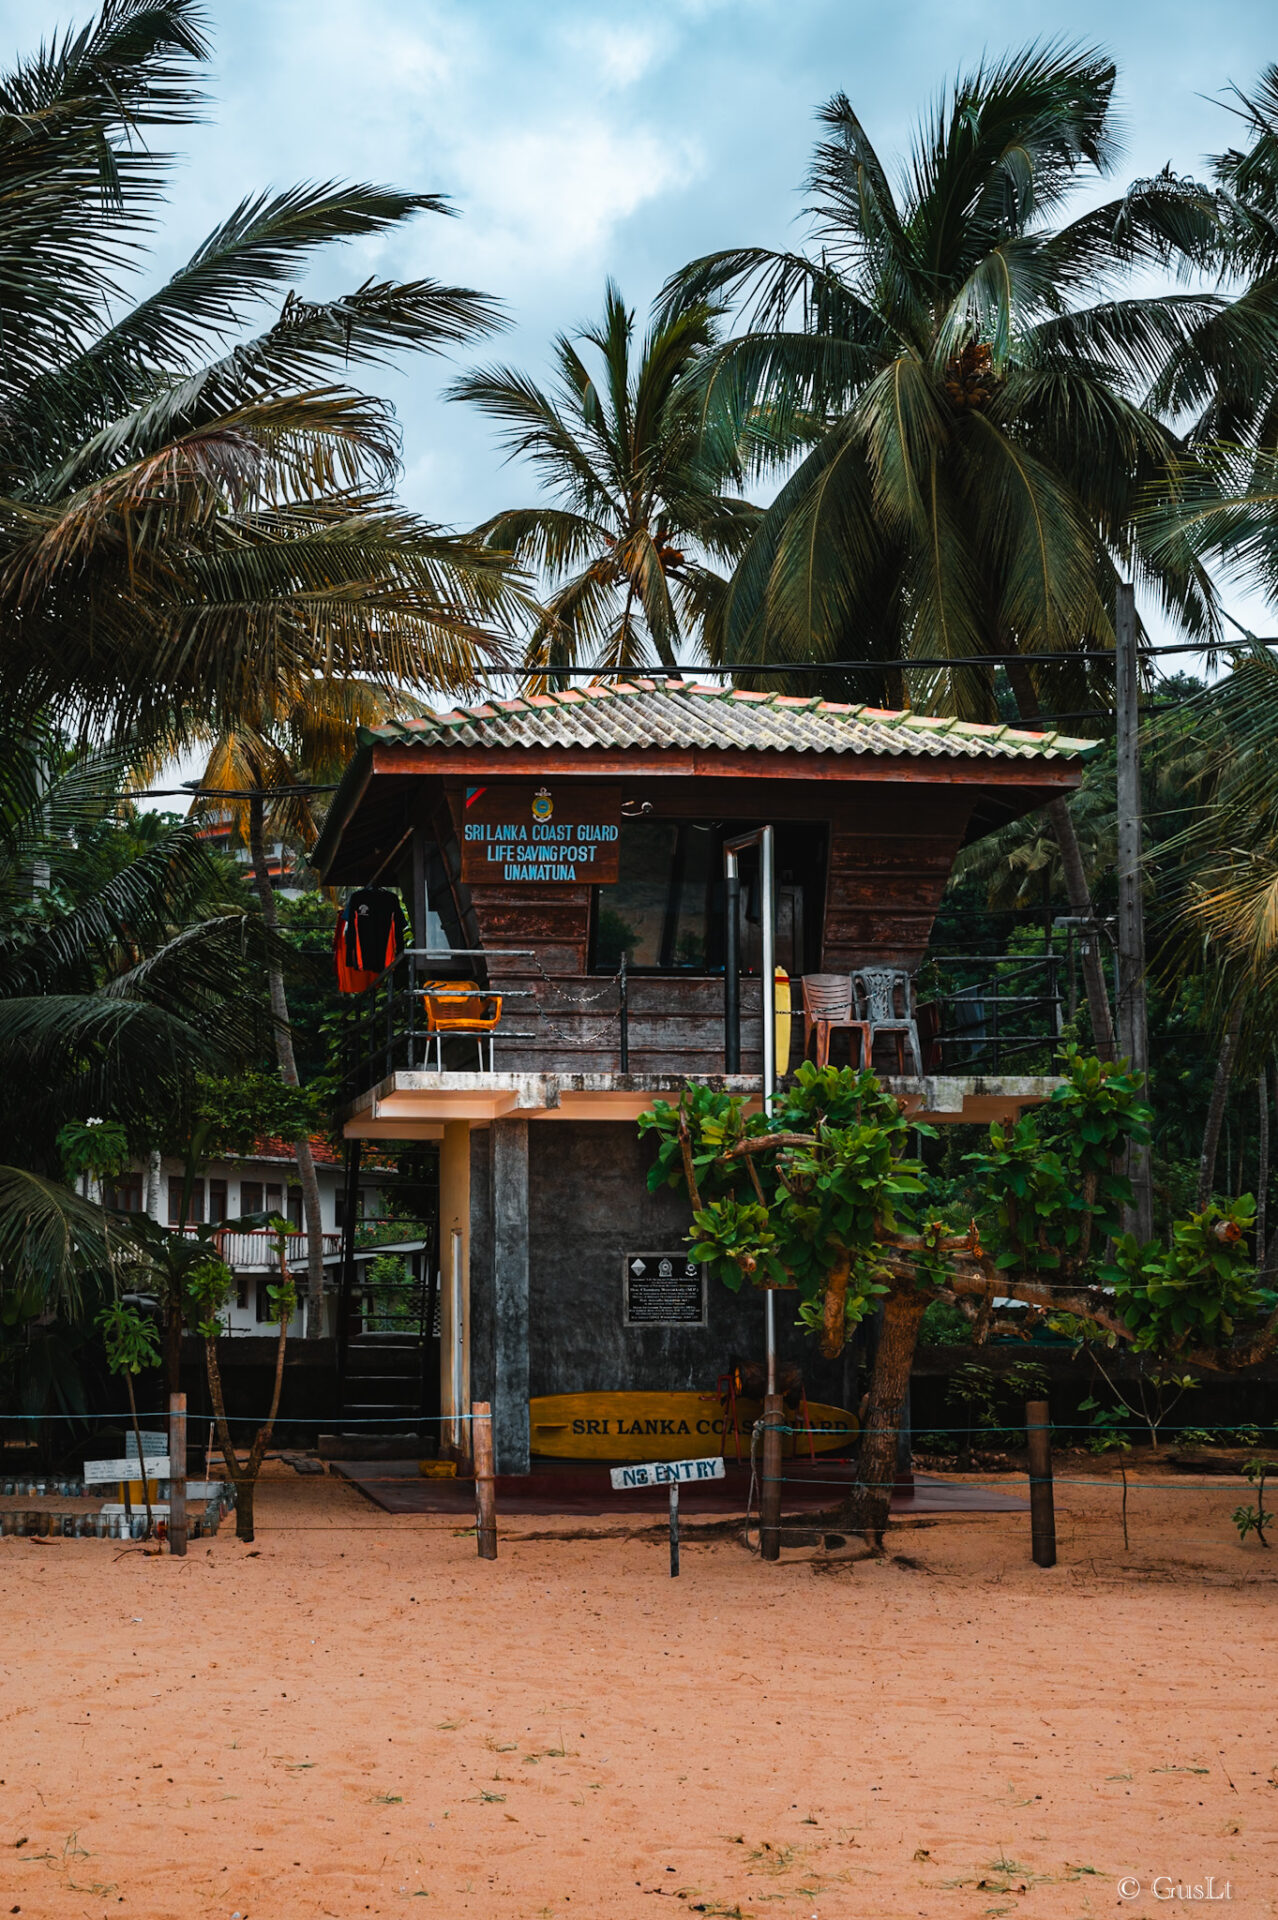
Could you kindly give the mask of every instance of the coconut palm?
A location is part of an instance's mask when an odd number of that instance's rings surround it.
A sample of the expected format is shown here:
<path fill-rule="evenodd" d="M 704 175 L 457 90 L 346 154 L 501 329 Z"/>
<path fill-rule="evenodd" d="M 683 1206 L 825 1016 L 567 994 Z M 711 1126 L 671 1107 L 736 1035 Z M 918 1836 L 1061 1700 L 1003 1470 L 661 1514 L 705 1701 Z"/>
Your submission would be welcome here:
<path fill-rule="evenodd" d="M 1165 177 L 1058 225 L 1069 194 L 1114 165 L 1113 64 L 1098 52 L 1038 46 L 960 78 L 920 131 L 896 187 L 847 96 L 837 94 L 820 113 L 826 130 L 809 175 L 814 254 L 739 247 L 699 259 L 674 279 L 671 298 L 732 299 L 745 313 L 745 331 L 722 346 L 705 389 L 708 431 L 748 450 L 755 467 L 775 467 L 807 449 L 767 512 L 734 577 L 721 620 L 723 658 L 734 661 L 881 659 L 881 671 L 830 676 L 829 691 L 997 719 L 991 672 L 965 666 L 905 671 L 909 660 L 1111 649 L 1115 582 L 1134 575 L 1190 635 L 1217 633 L 1212 583 L 1194 555 L 1151 557 L 1133 512 L 1143 487 L 1164 472 L 1179 443 L 1144 397 L 1172 354 L 1221 303 L 1197 291 L 1135 297 L 1122 286 L 1133 269 L 1210 259 L 1218 236 L 1214 199 L 1206 190 Z M 1090 705 L 1111 685 L 1108 670 L 1013 662 L 1008 673 L 1022 716 Z M 1063 803 L 1052 808 L 1075 913 L 1091 912 L 1082 862 Z M 1097 1044 L 1108 1041 L 1109 1010 L 1096 966 L 1088 991 Z"/>
<path fill-rule="evenodd" d="M 62 1146 L 67 1126 L 92 1120 L 113 1124 L 128 1155 L 141 1158 L 164 1139 L 185 1139 L 194 1125 L 197 1070 L 224 1071 L 255 1055 L 263 1034 L 255 1007 L 265 942 L 190 825 L 149 817 L 120 830 L 118 794 L 123 768 L 113 755 L 65 761 L 57 739 L 10 739 L 0 759 L 0 1046 L 0 1281 L 10 1322 L 38 1312 L 79 1312 L 122 1248 L 108 1215 L 65 1185 Z"/>
<path fill-rule="evenodd" d="M 209 50 L 194 0 L 106 0 L 87 28 L 57 37 L 0 81 L 0 688 L 7 712 L 74 711 L 79 725 L 172 731 L 192 716 L 220 725 L 257 706 L 263 689 L 299 688 L 314 669 L 457 686 L 472 680 L 510 606 L 503 568 L 491 553 L 453 538 L 393 503 L 398 444 L 390 410 L 350 385 L 350 369 L 406 351 L 438 351 L 493 327 L 496 310 L 480 293 L 423 279 L 405 283 L 370 280 L 334 300 L 302 300 L 288 285 L 318 249 L 448 209 L 437 196 L 326 182 L 244 200 L 167 282 L 128 309 L 123 290 L 162 196 L 168 157 L 149 144 L 154 130 L 199 117 L 198 70 Z"/>
<path fill-rule="evenodd" d="M 267 977 L 278 1071 L 285 1086 L 300 1085 L 286 990 L 277 906 L 268 857 L 268 840 L 282 839 L 309 849 L 319 833 L 313 796 L 316 785 L 338 778 L 349 762 L 361 727 L 377 725 L 413 706 L 407 694 L 392 694 L 367 679 L 315 677 L 301 687 L 264 700 L 254 725 L 246 721 L 211 740 L 201 785 L 218 797 L 196 805 L 195 818 L 214 813 L 229 821 L 247 850 L 264 925 L 270 938 Z M 309 1308 L 306 1330 L 315 1339 L 324 1333 L 324 1271 L 320 1195 L 310 1138 L 302 1133 L 294 1142 L 307 1235 Z"/>
<path fill-rule="evenodd" d="M 527 457 L 553 503 L 502 511 L 476 530 L 474 538 L 544 573 L 549 595 L 528 643 L 527 662 L 552 668 L 585 663 L 605 668 L 627 668 L 652 658 L 674 665 L 683 647 L 717 631 L 726 583 L 710 562 L 733 562 L 742 554 L 759 510 L 721 490 L 741 472 L 734 453 L 711 461 L 700 431 L 697 380 L 717 342 L 715 311 L 702 301 L 684 304 L 653 320 L 636 348 L 633 313 L 610 280 L 600 322 L 554 341 L 555 387 L 547 392 L 527 375 L 503 366 L 482 370 L 454 382 L 450 397 L 472 403 L 501 424 L 503 443 L 511 455 Z"/>

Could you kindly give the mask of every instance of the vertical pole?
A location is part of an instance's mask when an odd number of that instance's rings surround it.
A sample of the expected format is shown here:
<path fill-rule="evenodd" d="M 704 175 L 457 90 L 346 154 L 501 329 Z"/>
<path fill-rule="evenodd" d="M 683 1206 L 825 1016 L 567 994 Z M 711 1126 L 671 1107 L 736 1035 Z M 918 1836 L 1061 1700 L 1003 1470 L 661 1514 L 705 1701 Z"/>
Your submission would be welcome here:
<path fill-rule="evenodd" d="M 627 970 L 627 955 L 624 946 L 621 955 L 618 979 L 619 995 L 619 1069 L 623 1074 L 629 1072 L 629 1025 Z"/>
<path fill-rule="evenodd" d="M 491 1407 L 489 1402 L 473 1402 L 472 1407 L 472 1441 L 474 1464 L 478 1556 L 487 1560 L 495 1560 L 497 1556 L 497 1540 L 495 1510 L 495 1475 Z"/>
<path fill-rule="evenodd" d="M 1031 1514 L 1032 1555 L 1035 1565 L 1046 1568 L 1056 1565 L 1056 1550 L 1049 1405 L 1045 1400 L 1026 1401 L 1025 1409 Z"/>
<path fill-rule="evenodd" d="M 463 1283 L 463 1253 L 461 1228 L 453 1228 L 450 1237 L 450 1272 L 451 1342 L 450 1365 L 452 1418 L 451 1425 L 451 1441 L 456 1458 L 464 1452 L 463 1398 L 465 1383 L 465 1345 Z"/>
<path fill-rule="evenodd" d="M 725 848 L 724 1014 L 724 1068 L 726 1075 L 740 1074 L 740 1032 L 739 871 L 736 853 Z"/>
<path fill-rule="evenodd" d="M 1141 868 L 1142 840 L 1138 699 L 1139 683 L 1134 592 L 1130 583 L 1120 583 L 1117 588 L 1115 632 L 1116 640 L 1118 975 L 1117 1025 L 1119 1054 L 1127 1057 L 1134 1072 L 1149 1074 Z M 1134 1191 L 1127 1224 L 1141 1243 L 1152 1238 L 1153 1208 L 1151 1153 L 1149 1143 L 1128 1148 L 1128 1170 Z"/>
<path fill-rule="evenodd" d="M 777 1561 L 780 1555 L 781 1487 L 782 1481 L 782 1429 L 784 1422 L 783 1397 L 773 1391 L 765 1397 L 763 1417 L 762 1479 L 760 1493 L 760 1553 L 764 1560 Z"/>
<path fill-rule="evenodd" d="M 169 1550 L 172 1555 L 185 1556 L 187 1548 L 186 1469 L 187 1429 L 187 1402 L 185 1393 L 177 1392 L 169 1396 L 169 1435 L 168 1439 L 170 1474 L 169 1518 L 168 1530 Z"/>
<path fill-rule="evenodd" d="M 775 868 L 773 828 L 769 825 L 762 828 L 759 834 L 762 937 L 761 972 L 762 1055 L 763 1101 L 765 1113 L 771 1112 L 776 1086 L 776 1023 L 775 1000 L 776 949 L 775 930 Z"/>
<path fill-rule="evenodd" d="M 357 1137 L 347 1139 L 344 1175 L 341 1262 L 337 1301 L 336 1345 L 338 1368 L 339 1397 L 344 1404 L 349 1336 L 349 1323 L 353 1305 L 356 1263 L 355 1250 L 362 1140 Z"/>
<path fill-rule="evenodd" d="M 671 1481 L 669 1489 L 670 1577 L 677 1577 L 680 1571 L 679 1556 L 679 1489 L 677 1481 Z"/>

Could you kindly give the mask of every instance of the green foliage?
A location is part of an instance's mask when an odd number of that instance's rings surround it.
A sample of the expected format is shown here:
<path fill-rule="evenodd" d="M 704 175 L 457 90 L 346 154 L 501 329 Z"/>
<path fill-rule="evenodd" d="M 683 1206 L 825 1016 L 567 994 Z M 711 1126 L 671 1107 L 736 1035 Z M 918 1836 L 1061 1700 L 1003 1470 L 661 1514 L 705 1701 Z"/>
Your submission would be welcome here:
<path fill-rule="evenodd" d="M 113 1373 L 127 1373 L 133 1375 L 159 1365 L 161 1356 L 156 1330 L 152 1321 L 136 1308 L 117 1299 L 102 1309 L 96 1320 L 102 1335 L 108 1366 Z"/>
<path fill-rule="evenodd" d="M 1008 1127 L 992 1124 L 987 1149 L 967 1156 L 980 1190 L 982 1241 L 1001 1270 L 1023 1273 L 1074 1273 L 1119 1225 L 1120 1209 L 1131 1197 L 1130 1183 L 1115 1168 L 1125 1143 L 1148 1139 L 1149 1110 L 1140 1103 L 1140 1077 L 1069 1047 L 1062 1060 L 1063 1078 L 1046 1112 L 1037 1108 Z"/>
<path fill-rule="evenodd" d="M 220 1314 L 233 1294 L 235 1282 L 233 1270 L 219 1257 L 209 1254 L 195 1261 L 185 1276 L 187 1294 L 196 1317 L 197 1331 L 207 1340 L 216 1339 L 222 1330 Z"/>
<path fill-rule="evenodd" d="M 116 1177 L 128 1165 L 132 1156 L 124 1127 L 117 1122 L 103 1120 L 73 1121 L 63 1123 L 56 1136 L 56 1144 L 61 1155 L 64 1177 L 71 1186 L 86 1172 L 100 1179 Z"/>
<path fill-rule="evenodd" d="M 918 1336 L 920 1345 L 968 1345 L 972 1338 L 972 1322 L 962 1310 L 949 1301 L 938 1299 L 929 1303 L 921 1322 Z"/>
<path fill-rule="evenodd" d="M 291 1142 L 315 1132 L 322 1121 L 316 1097 L 311 1089 L 284 1085 L 276 1074 L 263 1071 L 248 1071 L 232 1076 L 198 1075 L 198 1115 L 207 1130 L 204 1152 L 212 1155 L 249 1153 L 262 1138 L 274 1137 Z"/>
<path fill-rule="evenodd" d="M 1274 1515 L 1264 1509 L 1265 1478 L 1273 1471 L 1273 1463 L 1257 1456 L 1245 1465 L 1243 1472 L 1256 1488 L 1256 1505 L 1241 1505 L 1234 1509 L 1231 1517 L 1238 1530 L 1241 1541 L 1245 1541 L 1249 1533 L 1254 1531 L 1261 1545 L 1267 1548 L 1269 1544 L 1265 1535 L 1265 1528 L 1273 1523 Z"/>
<path fill-rule="evenodd" d="M 1255 1315 L 1262 1305 L 1245 1236 L 1253 1224 L 1255 1201 L 1249 1194 L 1221 1207 L 1214 1204 L 1174 1224 L 1170 1248 L 1151 1242 L 1141 1247 L 1130 1234 L 1116 1240 L 1114 1260 L 1100 1269 L 1112 1290 L 1136 1349 L 1169 1354 L 1197 1345 L 1217 1346 L 1231 1339 L 1239 1323 Z"/>
<path fill-rule="evenodd" d="M 1046 1273 L 1081 1288 L 1106 1283 L 1109 1294 L 1092 1293 L 1100 1320 L 1058 1311 L 1049 1323 L 1082 1343 L 1118 1342 L 1171 1355 L 1182 1347 L 1226 1347 L 1240 1325 L 1264 1305 L 1247 1259 L 1244 1235 L 1253 1213 L 1249 1198 L 1178 1221 L 1169 1250 L 1118 1240 L 1114 1261 L 1102 1260 L 1130 1188 L 1116 1169 L 1126 1143 L 1147 1138 L 1149 1117 L 1136 1075 L 1065 1048 L 1062 1081 L 1051 1102 L 1008 1126 L 992 1125 L 985 1150 L 963 1155 L 966 1185 L 934 1176 L 906 1150 L 917 1128 L 870 1072 L 802 1065 L 771 1116 L 745 1114 L 745 1098 L 690 1084 L 677 1105 L 659 1101 L 638 1123 L 657 1148 L 648 1176 L 649 1190 L 682 1189 L 692 1200 L 692 1254 L 728 1287 L 790 1285 L 799 1291 L 798 1323 L 837 1339 L 829 1318 L 845 1285 L 844 1326 L 856 1325 L 885 1293 L 902 1286 L 944 1298 L 964 1260 L 968 1277 L 995 1274 L 1011 1296 Z M 1193 1383 L 1180 1375 L 1142 1373 L 1140 1411 L 1156 1440 L 1170 1390 L 1179 1395 Z M 1027 1374 L 1008 1384 L 1023 1396 L 1043 1388 Z M 1106 1326 L 1112 1301 L 1122 1326 Z"/>

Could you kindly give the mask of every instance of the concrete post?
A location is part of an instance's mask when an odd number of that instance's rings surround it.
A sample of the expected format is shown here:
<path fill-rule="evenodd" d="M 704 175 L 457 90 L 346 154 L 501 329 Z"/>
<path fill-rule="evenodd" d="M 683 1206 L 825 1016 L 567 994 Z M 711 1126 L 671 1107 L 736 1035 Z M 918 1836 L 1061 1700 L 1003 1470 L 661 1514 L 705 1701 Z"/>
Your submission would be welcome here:
<path fill-rule="evenodd" d="M 528 1182 L 528 1121 L 524 1119 L 497 1120 L 493 1127 L 493 1325 L 494 1383 L 491 1418 L 497 1474 L 525 1474 L 530 1472 Z"/>

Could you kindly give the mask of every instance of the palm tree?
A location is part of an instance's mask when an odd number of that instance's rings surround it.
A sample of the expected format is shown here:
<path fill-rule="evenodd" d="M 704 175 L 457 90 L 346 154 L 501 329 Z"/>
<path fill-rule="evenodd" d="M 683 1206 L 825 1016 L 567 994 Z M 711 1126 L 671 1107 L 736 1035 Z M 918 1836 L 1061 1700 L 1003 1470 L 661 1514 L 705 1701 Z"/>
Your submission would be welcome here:
<path fill-rule="evenodd" d="M 1113 682 L 1107 665 L 1021 663 L 1015 655 L 1112 649 L 1114 586 L 1125 575 L 1151 589 L 1190 636 L 1217 633 L 1212 582 L 1192 554 L 1152 559 L 1134 511 L 1143 487 L 1166 471 L 1179 443 L 1145 396 L 1173 353 L 1221 304 L 1213 294 L 1125 295 L 1132 269 L 1209 260 L 1218 235 L 1214 200 L 1204 189 L 1163 177 L 1063 224 L 1055 224 L 1071 191 L 1114 165 L 1113 64 L 1098 52 L 1038 46 L 960 78 L 920 131 L 896 189 L 846 95 L 836 95 L 820 113 L 827 130 L 809 176 L 816 254 L 739 247 L 695 261 L 670 283 L 672 300 L 728 298 L 745 306 L 746 329 L 720 349 L 705 388 L 710 438 L 747 446 L 755 467 L 775 467 L 807 449 L 764 517 L 734 577 L 721 620 L 723 658 L 733 662 L 875 658 L 878 671 L 831 677 L 831 690 L 878 702 L 888 700 L 997 719 L 990 670 L 961 665 L 910 670 L 909 661 L 1004 655 L 1022 719 L 1092 704 Z M 1082 857 L 1064 804 L 1051 808 L 1074 913 L 1091 913 Z M 1096 1043 L 1109 1044 L 1110 1016 L 1098 959 L 1088 975 Z"/>
<path fill-rule="evenodd" d="M 0 938 L 0 1278 L 7 1324 L 59 1313 L 75 1318 L 93 1301 L 125 1244 L 109 1213 L 65 1184 L 61 1136 L 71 1123 L 112 1122 L 130 1154 L 142 1158 L 165 1139 L 186 1139 L 196 1122 L 197 1070 L 225 1071 L 254 1056 L 262 1037 L 255 990 L 264 956 L 264 939 L 189 825 L 148 818 L 121 832 L 118 795 L 124 768 L 115 754 L 66 759 L 56 738 L 9 739 L 0 755 L 0 907 L 6 931 Z"/>
<path fill-rule="evenodd" d="M 123 311 L 120 294 L 162 196 L 168 157 L 148 144 L 151 131 L 199 117 L 198 69 L 209 50 L 194 0 L 105 0 L 87 28 L 57 37 L 0 81 L 0 692 L 7 714 L 72 713 L 85 733 L 109 727 L 170 733 L 192 717 L 221 726 L 259 705 L 262 689 L 298 689 L 315 670 L 461 687 L 496 653 L 513 605 L 502 562 L 395 506 L 398 443 L 390 410 L 350 386 L 350 369 L 407 351 L 438 351 L 492 329 L 497 311 L 482 294 L 424 279 L 404 283 L 370 280 L 337 299 L 302 300 L 289 280 L 326 244 L 377 234 L 421 214 L 449 211 L 439 197 L 366 185 L 310 184 L 243 201 L 164 285 Z"/>
<path fill-rule="evenodd" d="M 218 798 L 196 804 L 196 818 L 210 810 L 231 821 L 248 852 L 263 922 L 269 936 L 267 977 L 278 1071 L 285 1086 L 300 1085 L 286 991 L 278 910 L 268 856 L 268 839 L 280 838 L 310 848 L 319 834 L 312 794 L 314 784 L 337 779 L 350 760 L 360 727 L 377 725 L 413 706 L 408 695 L 392 695 L 368 680 L 315 677 L 298 692 L 264 702 L 255 726 L 244 724 L 212 740 L 201 784 Z M 294 1141 L 307 1235 L 308 1265 L 308 1334 L 316 1339 L 324 1333 L 324 1272 L 320 1194 L 310 1139 L 303 1133 Z"/>
<path fill-rule="evenodd" d="M 553 668 L 586 663 L 606 669 L 630 668 L 652 657 L 673 666 L 685 644 L 716 632 L 726 584 L 708 561 L 734 561 L 741 555 L 759 514 L 747 501 L 723 495 L 723 483 L 740 475 L 736 458 L 708 459 L 700 425 L 697 382 L 717 340 L 714 309 L 699 301 L 676 307 L 651 324 L 635 352 L 633 313 L 610 280 L 600 322 L 554 341 L 557 385 L 548 393 L 525 374 L 502 366 L 479 371 L 454 382 L 450 397 L 475 404 L 502 426 L 502 441 L 512 456 L 527 456 L 554 503 L 502 511 L 476 530 L 475 539 L 545 573 L 550 594 L 528 642 L 527 663 Z M 584 345 L 598 357 L 595 373 L 578 348 Z"/>

